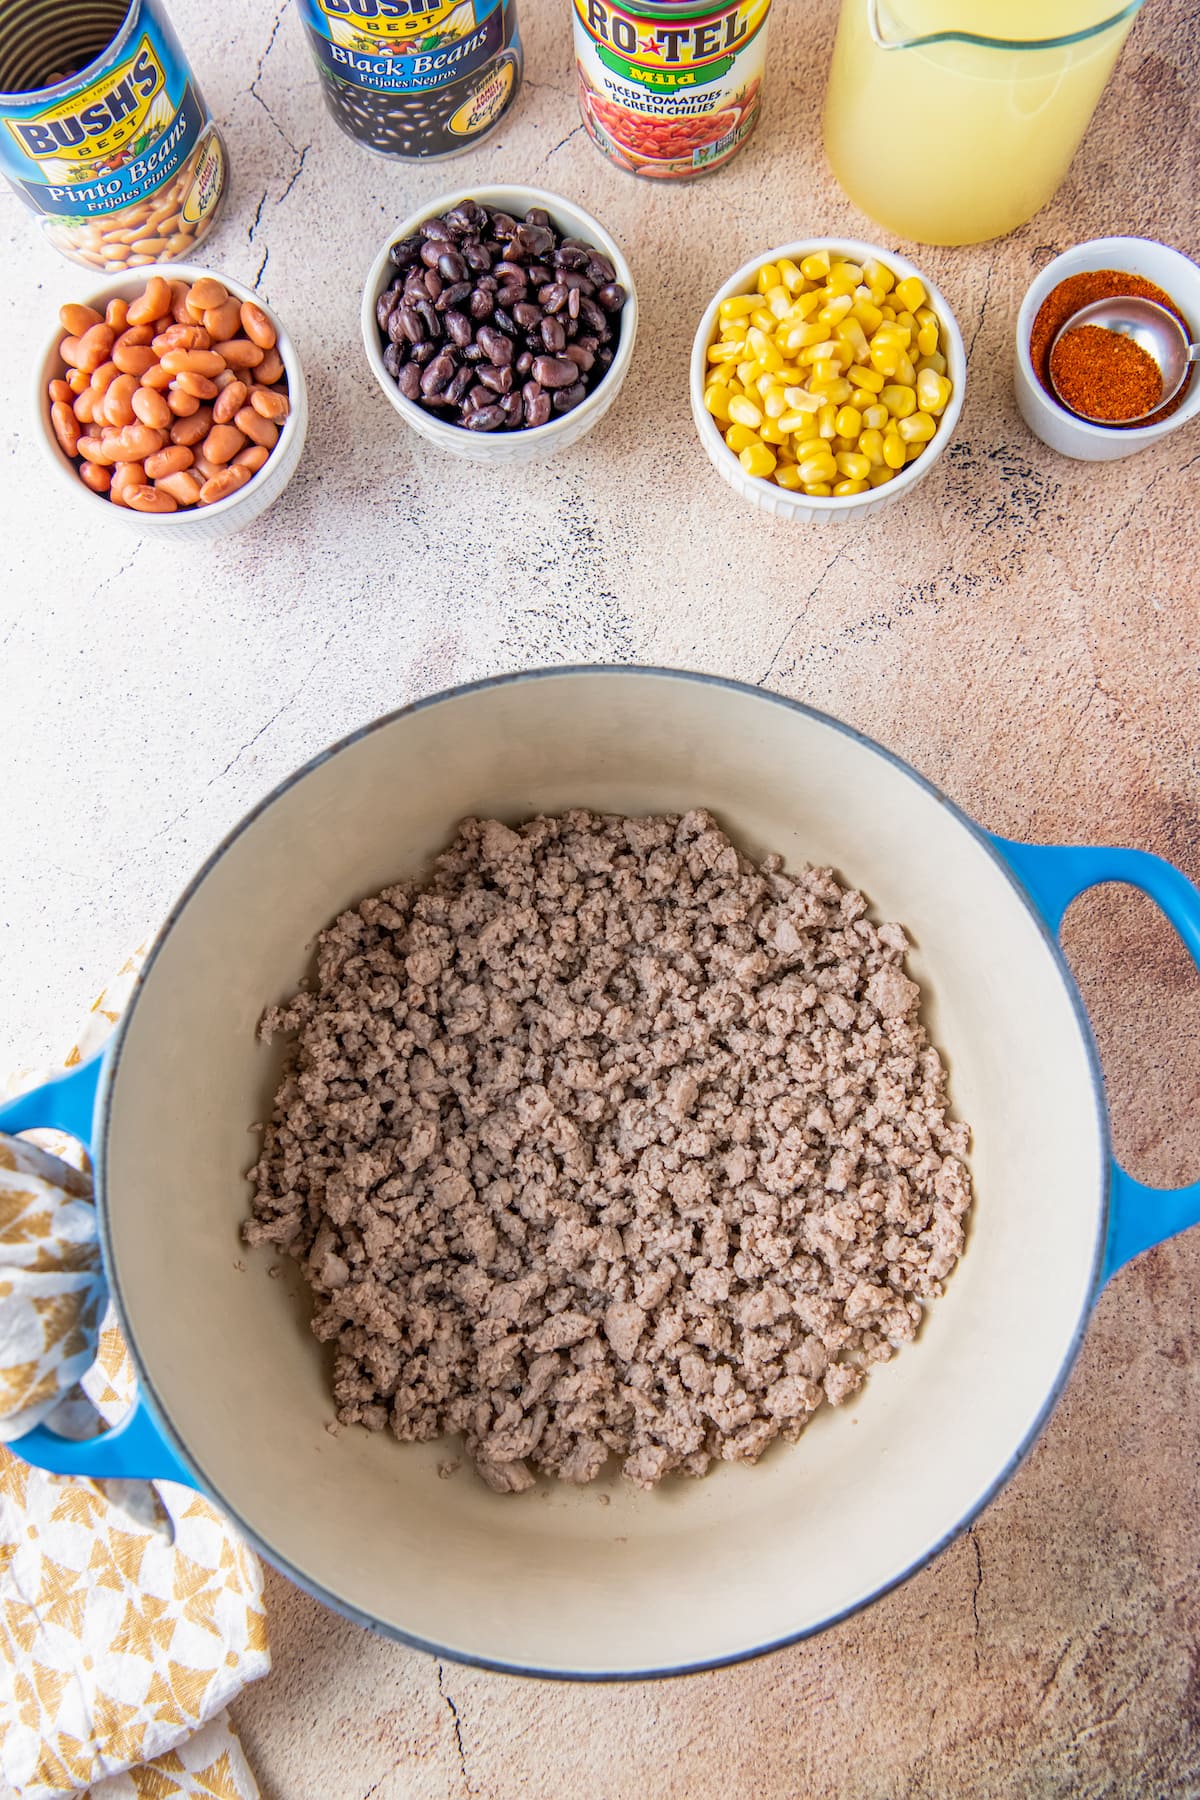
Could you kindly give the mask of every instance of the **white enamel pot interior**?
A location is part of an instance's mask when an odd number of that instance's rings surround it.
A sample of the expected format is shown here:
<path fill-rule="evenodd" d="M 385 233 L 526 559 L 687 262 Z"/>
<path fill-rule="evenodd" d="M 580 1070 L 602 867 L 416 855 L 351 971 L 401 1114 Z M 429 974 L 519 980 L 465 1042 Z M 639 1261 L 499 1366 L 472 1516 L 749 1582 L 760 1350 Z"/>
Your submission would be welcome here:
<path fill-rule="evenodd" d="M 1072 1361 L 1095 1282 L 1105 1210 L 1106 1134 L 1093 1053 L 1073 988 L 1044 928 L 984 836 L 899 760 L 826 717 L 737 684 L 650 670 L 574 670 L 517 677 L 446 694 L 378 722 L 312 764 L 262 804 L 205 866 L 166 926 L 109 1061 L 98 1152 L 110 1275 L 137 1365 L 168 1435 L 208 1489 L 279 1568 L 346 1613 L 441 1654 L 511 1670 L 598 1679 L 670 1672 L 738 1659 L 822 1628 L 917 1569 L 973 1516 L 1029 1447 Z M 331 1436 L 327 1351 L 309 1335 L 307 1295 L 291 1262 L 273 1279 L 277 1258 L 238 1243 L 256 1142 L 248 1127 L 268 1113 L 282 1054 L 255 1037 L 262 1007 L 289 995 L 309 968 L 315 934 L 349 903 L 422 870 L 468 813 L 518 819 L 578 805 L 637 814 L 708 806 L 747 851 L 831 865 L 910 932 L 931 1035 L 948 1057 L 955 1111 L 973 1126 L 974 1207 L 967 1252 L 918 1337 L 844 1409 L 824 1409 L 796 1446 L 776 1446 L 757 1467 L 722 1465 L 701 1482 L 670 1480 L 648 1495 L 611 1478 L 581 1490 L 550 1483 L 524 1497 L 496 1497 L 468 1469 L 439 1480 L 446 1443 L 412 1446 L 352 1428 Z"/>

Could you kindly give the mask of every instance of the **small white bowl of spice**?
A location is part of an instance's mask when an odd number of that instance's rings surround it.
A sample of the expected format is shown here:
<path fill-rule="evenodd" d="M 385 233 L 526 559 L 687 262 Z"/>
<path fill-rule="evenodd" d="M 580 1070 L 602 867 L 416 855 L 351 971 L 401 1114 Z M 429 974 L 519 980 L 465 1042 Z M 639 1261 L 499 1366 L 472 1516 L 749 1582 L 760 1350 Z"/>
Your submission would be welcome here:
<path fill-rule="evenodd" d="M 42 443 L 62 484 L 81 502 L 140 531 L 178 543 L 212 541 L 242 529 L 277 501 L 299 464 L 307 428 L 307 392 L 298 357 L 285 328 L 249 288 L 198 266 L 175 262 L 112 276 L 101 290 L 61 305 L 56 333 L 36 374 L 35 404 Z"/>
<path fill-rule="evenodd" d="M 722 478 L 750 503 L 779 517 L 806 523 L 840 523 L 872 513 L 906 495 L 929 471 L 953 434 L 963 403 L 966 361 L 960 330 L 944 297 L 909 260 L 861 241 L 824 238 L 786 244 L 748 261 L 718 290 L 700 322 L 691 353 L 690 387 L 693 417 L 708 457 Z"/>
<path fill-rule="evenodd" d="M 1077 245 L 1053 259 L 1032 283 L 1021 306 L 1016 327 L 1015 384 L 1019 409 L 1030 430 L 1047 446 L 1075 460 L 1102 461 L 1127 457 L 1180 429 L 1200 415 L 1200 375 L 1194 367 L 1180 395 L 1143 423 L 1123 424 L 1120 418 L 1122 395 L 1120 367 L 1103 354 L 1104 342 L 1092 333 L 1080 341 L 1073 360 L 1064 368 L 1056 361 L 1056 378 L 1067 373 L 1076 384 L 1085 411 L 1094 411 L 1096 402 L 1114 415 L 1110 423 L 1094 423 L 1075 414 L 1056 397 L 1050 382 L 1050 355 L 1060 330 L 1065 332 L 1060 344 L 1072 348 L 1065 328 L 1076 313 L 1096 301 L 1127 297 L 1152 301 L 1176 315 L 1192 343 L 1200 339 L 1200 267 L 1181 252 L 1159 242 L 1137 237 L 1108 237 Z M 1142 399 L 1132 388 L 1128 396 L 1130 410 L 1140 410 Z"/>

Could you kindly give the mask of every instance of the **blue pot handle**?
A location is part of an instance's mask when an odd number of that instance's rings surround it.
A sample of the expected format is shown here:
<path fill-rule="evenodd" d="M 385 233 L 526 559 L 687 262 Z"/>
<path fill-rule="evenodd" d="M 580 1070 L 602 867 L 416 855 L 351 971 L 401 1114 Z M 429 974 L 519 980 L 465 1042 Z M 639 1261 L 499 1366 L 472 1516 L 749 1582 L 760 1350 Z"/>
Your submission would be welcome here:
<path fill-rule="evenodd" d="M 1137 850 L 1113 847 L 1033 845 L 992 836 L 991 841 L 1012 869 L 1051 931 L 1057 935 L 1067 906 L 1083 891 L 1101 883 L 1120 882 L 1136 887 L 1153 899 L 1175 928 L 1195 963 L 1200 969 L 1200 892 L 1178 869 L 1160 857 Z M 1109 1223 L 1101 1274 L 1101 1283 L 1137 1253 L 1200 1221 L 1200 1180 L 1176 1189 L 1158 1189 L 1136 1181 L 1114 1159 L 1111 1174 Z"/>
<path fill-rule="evenodd" d="M 144 1397 L 140 1392 L 130 1413 L 118 1425 L 93 1438 L 80 1440 L 66 1438 L 42 1424 L 3 1446 L 28 1463 L 53 1474 L 77 1475 L 95 1479 L 128 1478 L 177 1481 L 195 1487 L 196 1481 L 179 1460 L 154 1417 Z M 98 1054 L 66 1075 L 0 1105 L 0 1132 L 12 1134 L 38 1129 L 53 1129 L 72 1135 L 90 1150 L 103 1057 Z"/>

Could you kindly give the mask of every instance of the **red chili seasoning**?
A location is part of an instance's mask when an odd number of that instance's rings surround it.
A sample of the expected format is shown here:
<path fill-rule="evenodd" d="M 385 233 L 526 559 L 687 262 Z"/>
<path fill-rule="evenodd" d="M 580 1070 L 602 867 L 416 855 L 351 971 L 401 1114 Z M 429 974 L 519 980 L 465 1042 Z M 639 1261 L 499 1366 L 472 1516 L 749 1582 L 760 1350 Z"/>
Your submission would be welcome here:
<path fill-rule="evenodd" d="M 1086 324 L 1066 331 L 1053 346 L 1048 364 L 1059 399 L 1075 412 L 1100 423 L 1117 424 L 1138 420 L 1152 413 L 1162 398 L 1163 385 L 1160 370 L 1152 357 L 1135 341 L 1098 325 Z"/>
<path fill-rule="evenodd" d="M 1051 398 L 1055 398 L 1050 379 L 1049 362 L 1051 347 L 1058 332 L 1076 312 L 1095 301 L 1117 297 L 1135 297 L 1153 301 L 1171 312 L 1188 331 L 1187 321 L 1171 297 L 1155 284 L 1122 271 L 1107 269 L 1082 272 L 1064 279 L 1048 295 L 1039 310 L 1031 332 L 1029 349 L 1032 364 L 1039 383 Z M 1189 390 L 1191 373 L 1180 393 L 1148 419 L 1138 421 L 1139 426 L 1153 424 L 1168 418 L 1180 405 Z M 1113 419 L 1114 428 L 1121 428 L 1121 420 Z"/>

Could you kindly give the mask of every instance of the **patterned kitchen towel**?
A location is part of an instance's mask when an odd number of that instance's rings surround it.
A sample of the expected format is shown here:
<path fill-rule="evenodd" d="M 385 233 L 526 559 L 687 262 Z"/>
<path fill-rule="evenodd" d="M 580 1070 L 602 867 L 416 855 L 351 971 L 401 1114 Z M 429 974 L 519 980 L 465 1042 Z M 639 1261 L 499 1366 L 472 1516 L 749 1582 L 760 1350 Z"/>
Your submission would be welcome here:
<path fill-rule="evenodd" d="M 258 1790 L 225 1709 L 242 1688 L 270 1668 L 259 1563 L 218 1510 L 183 1484 L 63 1479 L 34 1470 L 0 1447 L 0 1771 L 21 1800 L 61 1800 L 88 1790 L 93 1800 L 258 1799 Z M 136 1379 L 116 1321 L 105 1301 L 88 1175 L 77 1144 L 47 1132 L 33 1144 L 0 1135 L 0 1441 L 14 1438 L 42 1419 L 77 1436 L 122 1418 L 132 1401 Z M 133 990 L 141 963 L 139 954 L 96 1003 L 84 1032 L 65 1062 L 72 1067 L 99 1048 Z M 0 1096 L 24 1090 L 33 1077 L 0 1082 Z"/>

